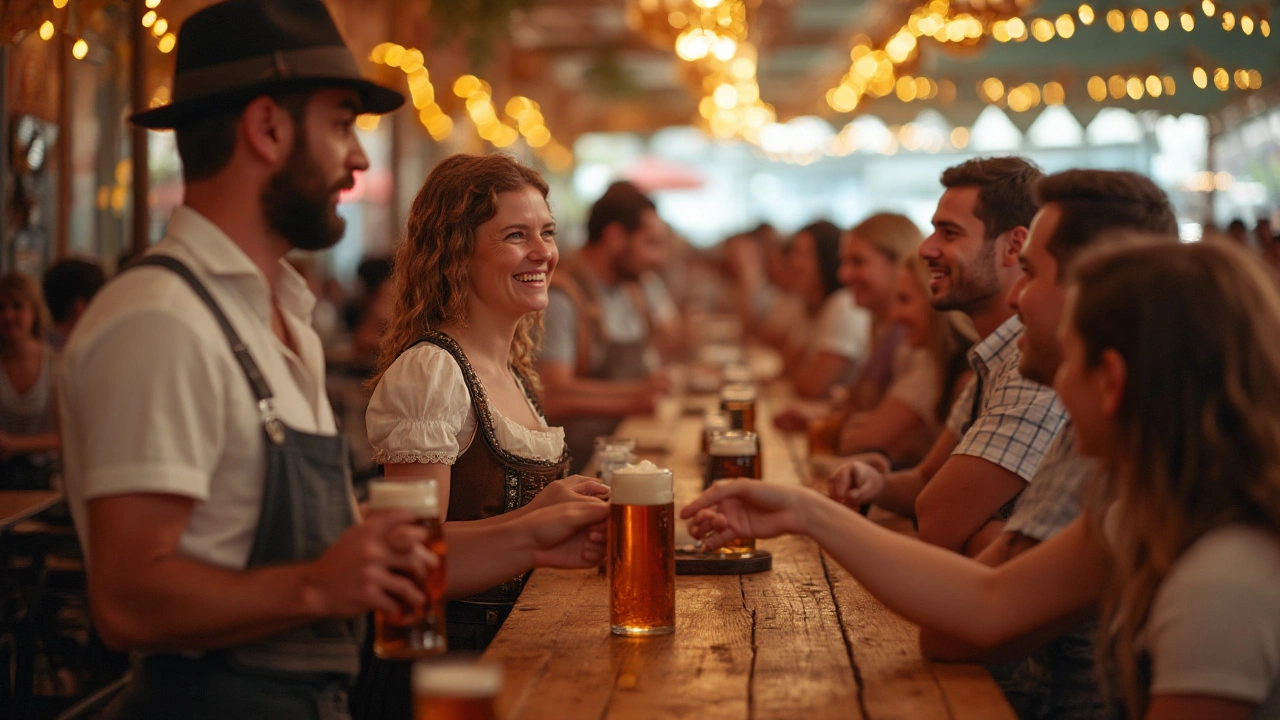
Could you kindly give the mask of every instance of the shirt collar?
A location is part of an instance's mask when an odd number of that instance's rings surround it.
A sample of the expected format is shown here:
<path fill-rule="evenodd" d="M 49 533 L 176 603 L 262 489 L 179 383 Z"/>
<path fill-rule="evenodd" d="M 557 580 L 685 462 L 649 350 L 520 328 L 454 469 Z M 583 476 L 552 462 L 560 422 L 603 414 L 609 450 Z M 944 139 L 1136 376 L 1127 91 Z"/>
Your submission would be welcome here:
<path fill-rule="evenodd" d="M 261 292 L 251 300 L 266 317 L 270 318 L 269 292 L 265 276 L 247 255 L 215 224 L 197 211 L 187 206 L 178 206 L 172 213 L 166 236 L 192 257 L 205 273 L 216 277 L 237 278 L 253 283 Z M 286 261 L 282 259 L 275 295 L 283 311 L 309 322 L 317 299 L 310 291 L 301 275 Z"/>
<path fill-rule="evenodd" d="M 996 363 L 1003 357 L 1016 348 L 1016 341 L 1022 333 L 1023 327 L 1019 317 L 1015 314 L 1007 320 L 993 332 L 976 344 L 969 350 L 968 357 L 971 365 L 977 372 L 982 373 Z"/>

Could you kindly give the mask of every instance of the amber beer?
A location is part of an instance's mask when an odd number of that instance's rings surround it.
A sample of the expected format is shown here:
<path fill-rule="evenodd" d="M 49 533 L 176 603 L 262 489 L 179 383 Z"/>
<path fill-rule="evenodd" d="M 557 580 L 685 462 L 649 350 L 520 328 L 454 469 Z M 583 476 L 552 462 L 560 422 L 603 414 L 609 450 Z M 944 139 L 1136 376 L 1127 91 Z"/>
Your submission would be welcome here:
<path fill-rule="evenodd" d="M 610 587 L 610 619 L 612 634 L 640 636 L 673 633 L 675 626 L 675 516 L 672 472 L 646 461 L 617 470 L 613 476 L 607 551 L 608 574 Z"/>
<path fill-rule="evenodd" d="M 424 605 L 416 607 L 404 605 L 394 612 L 376 611 L 374 617 L 374 652 L 379 658 L 391 660 L 411 660 L 446 652 L 445 592 L 447 581 L 445 566 L 446 548 L 435 480 L 370 482 L 368 510 L 374 512 L 396 509 L 409 511 L 415 515 L 415 522 L 428 531 L 427 548 L 441 560 L 439 566 L 431 570 L 420 588 L 428 598 Z"/>
<path fill-rule="evenodd" d="M 494 701 L 502 686 L 502 669 L 499 665 L 466 663 L 459 661 L 423 661 L 416 664 L 413 670 L 414 720 L 496 720 Z"/>
<path fill-rule="evenodd" d="M 719 480 L 737 478 L 761 479 L 762 475 L 758 439 L 755 433 L 735 430 L 713 434 L 711 439 L 708 463 L 704 479 L 704 490 Z M 736 539 L 722 547 L 721 552 L 739 554 L 755 551 L 755 539 Z"/>
<path fill-rule="evenodd" d="M 756 388 L 749 384 L 728 384 L 721 391 L 721 410 L 729 416 L 731 429 L 756 432 Z"/>

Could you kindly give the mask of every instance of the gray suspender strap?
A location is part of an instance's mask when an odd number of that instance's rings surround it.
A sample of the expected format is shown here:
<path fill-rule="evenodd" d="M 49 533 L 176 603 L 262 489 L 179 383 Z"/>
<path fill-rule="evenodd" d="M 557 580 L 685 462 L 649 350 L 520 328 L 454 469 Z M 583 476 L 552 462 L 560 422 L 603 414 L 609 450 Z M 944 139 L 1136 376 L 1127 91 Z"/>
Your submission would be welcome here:
<path fill-rule="evenodd" d="M 221 329 L 254 394 L 265 431 L 271 442 L 277 445 L 283 443 L 285 436 L 283 426 L 274 410 L 273 393 L 252 356 L 225 314 L 204 285 L 185 264 L 173 257 L 164 255 L 148 255 L 131 264 L 129 269 L 148 266 L 167 269 L 182 278 L 210 311 Z"/>

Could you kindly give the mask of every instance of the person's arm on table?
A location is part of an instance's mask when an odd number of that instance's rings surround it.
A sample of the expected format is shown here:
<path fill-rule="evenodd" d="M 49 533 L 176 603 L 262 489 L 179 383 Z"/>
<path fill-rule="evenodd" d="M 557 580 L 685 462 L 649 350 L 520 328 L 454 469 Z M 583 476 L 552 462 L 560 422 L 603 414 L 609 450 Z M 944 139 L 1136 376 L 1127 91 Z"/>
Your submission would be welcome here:
<path fill-rule="evenodd" d="M 766 538 L 799 531 L 813 539 L 886 606 L 909 620 L 975 645 L 992 646 L 1018 638 L 1086 610 L 1100 597 L 1107 576 L 1107 557 L 1078 519 L 1052 539 L 998 568 L 989 568 L 957 554 L 880 527 L 845 507 L 809 489 L 738 480 L 718 483 L 684 508 L 680 517 L 692 520 L 689 531 L 709 548 L 719 547 L 735 537 Z"/>
<path fill-rule="evenodd" d="M 585 502 L 561 503 L 515 517 L 510 513 L 481 521 L 447 523 L 445 532 L 448 545 L 448 598 L 465 597 L 517 576 L 534 567 L 587 568 L 598 566 L 604 556 L 605 528 L 610 504 L 596 499 Z"/>
<path fill-rule="evenodd" d="M 923 488 L 948 459 L 958 440 L 949 430 L 942 430 L 927 456 L 914 468 L 888 474 L 887 468 L 873 466 L 863 463 L 851 463 L 836 470 L 828 481 L 828 494 L 834 500 L 855 509 L 866 503 L 873 503 L 885 509 L 905 517 L 913 517 L 916 511 L 916 500 Z"/>
<path fill-rule="evenodd" d="M 549 483 L 527 504 L 508 513 L 483 520 L 467 521 L 473 523 L 487 523 L 519 516 L 553 505 L 566 502 L 593 502 L 608 498 L 609 488 L 595 479 L 580 475 L 574 475 Z M 433 479 L 437 481 L 438 505 L 447 516 L 451 487 L 452 467 L 439 463 L 395 463 L 384 465 L 384 476 L 387 481 Z"/>
<path fill-rule="evenodd" d="M 996 513 L 1025 487 L 1026 483 L 1019 475 L 992 462 L 975 456 L 957 454 L 950 457 L 921 491 L 915 505 L 920 540 L 963 554 L 972 548 L 965 547 Z M 985 545 L 979 546 L 976 537 L 970 555 L 976 555 Z M 988 543 L 998 533 L 998 529 L 983 538 Z"/>
<path fill-rule="evenodd" d="M 92 612 L 98 630 L 107 646 L 120 649 L 195 649 L 224 647 L 270 635 L 296 625 L 327 618 L 348 618 L 374 610 L 394 611 L 400 602 L 418 604 L 426 598 L 411 577 L 420 578 L 438 561 L 424 548 L 425 531 L 411 524 L 412 515 L 400 511 L 381 513 L 349 529 L 318 560 L 239 572 L 212 566 L 181 556 L 177 546 L 196 500 L 170 494 L 130 494 L 95 498 L 88 503 L 88 578 Z"/>

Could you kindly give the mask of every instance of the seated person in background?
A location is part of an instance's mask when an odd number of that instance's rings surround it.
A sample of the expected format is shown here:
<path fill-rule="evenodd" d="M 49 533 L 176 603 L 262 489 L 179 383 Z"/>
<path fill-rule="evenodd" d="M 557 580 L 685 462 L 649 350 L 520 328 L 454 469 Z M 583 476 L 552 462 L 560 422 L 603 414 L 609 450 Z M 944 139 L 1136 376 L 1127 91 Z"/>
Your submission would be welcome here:
<path fill-rule="evenodd" d="M 976 375 L 954 406 L 945 428 L 925 458 L 915 467 L 888 475 L 866 463 L 853 461 L 836 472 L 828 485 L 833 498 L 857 507 L 870 501 L 896 513 L 917 517 L 920 539 L 957 551 L 976 554 L 998 534 L 1015 500 L 1034 475 L 1046 449 L 1064 422 L 1065 414 L 1052 390 L 1023 378 L 1018 371 L 1022 325 L 1007 302 L 1008 293 L 1022 275 L 1018 257 L 1027 237 L 1027 226 L 1037 210 L 1032 188 L 1042 175 L 1034 165 L 1019 157 L 976 158 L 944 171 L 941 179 L 945 189 L 933 218 L 934 232 L 921 246 L 919 253 L 930 268 L 931 303 L 936 310 L 960 310 L 969 316 L 982 339 L 968 353 Z"/>
<path fill-rule="evenodd" d="M 972 323 L 962 312 L 936 310 L 929 304 L 929 267 L 918 255 L 912 254 L 899 266 L 898 279 L 890 319 L 902 328 L 905 342 L 895 350 L 892 381 L 883 399 L 870 412 L 850 414 L 838 430 L 837 453 L 844 455 L 875 451 L 883 452 L 895 467 L 910 466 L 921 459 L 940 433 L 955 399 L 972 376 L 966 356 L 976 338 Z"/>
<path fill-rule="evenodd" d="M 46 270 L 42 280 L 44 296 L 53 324 L 49 331 L 47 341 L 56 349 L 61 349 L 74 326 L 95 294 L 103 287 L 106 281 L 105 273 L 99 264 L 86 260 L 70 258 L 59 261 Z"/>
<path fill-rule="evenodd" d="M 646 274 L 660 269 L 666 259 L 668 229 L 656 213 L 654 204 L 631 183 L 616 182 L 593 205 L 588 217 L 588 241 L 575 257 L 566 260 L 552 279 L 541 342 L 537 357 L 537 371 L 543 383 L 542 398 L 549 422 L 563 426 L 571 461 L 569 472 L 579 472 L 592 457 L 595 436 L 611 435 L 626 415 L 652 412 L 659 396 L 670 388 L 670 379 L 659 371 L 651 310 L 641 282 Z"/>
<path fill-rule="evenodd" d="M 18 272 L 0 277 L 0 364 L 4 365 L 0 378 L 0 490 L 48 490 L 61 444 L 58 429 L 54 381 L 57 351 L 44 340 L 50 322 L 39 287 L 33 279 Z"/>
<path fill-rule="evenodd" d="M 692 535 L 714 549 L 733 539 L 803 533 L 811 537 L 889 609 L 928 630 L 995 652 L 1017 655 L 1088 619 L 1097 618 L 1099 657 L 1130 718 L 1150 720 L 1260 720 L 1280 717 L 1280 417 L 1280 293 L 1271 274 L 1258 266 L 1256 258 L 1230 243 L 1161 243 L 1105 248 L 1079 260 L 1071 274 L 1061 331 L 1062 359 L 1054 384 L 1072 414 L 1076 448 L 1110 470 L 1093 480 L 1084 513 L 1053 537 L 998 567 L 990 568 L 886 529 L 808 489 L 742 480 L 719 483 L 683 509 Z"/>
<path fill-rule="evenodd" d="M 851 292 L 842 288 L 839 278 L 841 231 L 829 221 L 818 221 L 803 228 L 793 236 L 791 258 L 796 290 L 803 300 L 810 323 L 807 336 L 783 351 L 786 373 L 799 397 L 826 400 L 834 387 L 849 380 L 866 357 L 871 327 L 870 313 L 858 307 Z"/>

